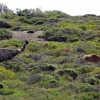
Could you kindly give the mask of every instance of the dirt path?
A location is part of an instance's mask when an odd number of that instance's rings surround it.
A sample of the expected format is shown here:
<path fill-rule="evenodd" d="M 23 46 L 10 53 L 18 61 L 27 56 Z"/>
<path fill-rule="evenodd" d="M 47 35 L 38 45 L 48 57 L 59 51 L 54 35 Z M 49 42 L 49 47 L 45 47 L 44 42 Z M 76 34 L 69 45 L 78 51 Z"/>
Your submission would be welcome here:
<path fill-rule="evenodd" d="M 36 31 L 35 33 L 31 34 L 27 33 L 26 31 L 20 32 L 16 31 L 12 31 L 13 35 L 14 40 L 15 39 L 22 40 L 34 41 L 39 42 L 48 42 L 41 38 L 38 38 L 38 34 L 39 35 L 43 33 L 43 31 Z"/>

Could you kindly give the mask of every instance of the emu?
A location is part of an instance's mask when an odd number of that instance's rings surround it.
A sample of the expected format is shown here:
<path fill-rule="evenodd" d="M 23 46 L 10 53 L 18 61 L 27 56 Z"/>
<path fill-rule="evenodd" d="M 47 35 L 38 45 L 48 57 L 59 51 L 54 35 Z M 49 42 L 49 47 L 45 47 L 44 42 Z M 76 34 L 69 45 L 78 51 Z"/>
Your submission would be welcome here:
<path fill-rule="evenodd" d="M 89 62 L 99 62 L 100 60 L 100 56 L 95 54 L 90 54 L 88 55 L 84 55 L 83 58 L 84 59 Z"/>
<path fill-rule="evenodd" d="M 25 41 L 23 47 L 20 49 L 12 49 L 4 48 L 0 48 L 0 62 L 12 59 L 13 58 L 20 53 L 24 51 L 26 46 L 28 43 L 28 41 Z"/>

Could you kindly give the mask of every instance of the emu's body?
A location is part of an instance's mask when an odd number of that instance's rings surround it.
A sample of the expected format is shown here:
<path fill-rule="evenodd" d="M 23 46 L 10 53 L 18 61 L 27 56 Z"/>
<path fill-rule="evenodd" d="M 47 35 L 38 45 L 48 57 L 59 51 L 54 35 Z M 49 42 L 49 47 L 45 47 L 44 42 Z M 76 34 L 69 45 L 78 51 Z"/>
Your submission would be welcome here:
<path fill-rule="evenodd" d="M 28 41 L 25 41 L 23 47 L 20 49 L 12 49 L 4 48 L 0 48 L 0 62 L 7 60 L 10 60 L 11 59 L 18 54 L 24 51 L 25 49 L 26 44 L 28 44 Z"/>
<path fill-rule="evenodd" d="M 88 55 L 84 55 L 83 57 L 86 61 L 91 62 L 99 62 L 100 60 L 100 56 L 99 56 L 95 54 L 92 54 Z"/>

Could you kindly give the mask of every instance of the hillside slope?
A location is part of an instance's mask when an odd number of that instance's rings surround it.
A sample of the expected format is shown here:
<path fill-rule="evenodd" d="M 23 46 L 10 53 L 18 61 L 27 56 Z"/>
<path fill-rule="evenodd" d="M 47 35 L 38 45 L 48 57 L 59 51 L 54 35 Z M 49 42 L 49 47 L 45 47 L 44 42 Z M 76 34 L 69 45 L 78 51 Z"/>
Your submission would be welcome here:
<path fill-rule="evenodd" d="M 100 62 L 94 63 L 87 62 L 83 59 L 83 55 L 94 53 L 100 55 L 100 16 L 89 14 L 82 16 L 71 16 L 62 12 L 58 11 L 51 11 L 43 12 L 39 10 L 39 12 L 32 9 L 30 10 L 27 9 L 23 10 L 19 10 L 16 14 L 12 13 L 8 13 L 4 14 L 0 17 L 1 22 L 0 24 L 3 24 L 3 28 L 0 29 L 0 38 L 2 42 L 0 40 L 0 48 L 21 48 L 24 40 L 28 40 L 29 42 L 24 52 L 14 57 L 13 59 L 1 62 L 0 65 L 0 100 L 100 100 Z M 12 26 L 7 28 L 4 24 Z M 34 32 L 32 33 L 26 33 L 28 32 Z"/>

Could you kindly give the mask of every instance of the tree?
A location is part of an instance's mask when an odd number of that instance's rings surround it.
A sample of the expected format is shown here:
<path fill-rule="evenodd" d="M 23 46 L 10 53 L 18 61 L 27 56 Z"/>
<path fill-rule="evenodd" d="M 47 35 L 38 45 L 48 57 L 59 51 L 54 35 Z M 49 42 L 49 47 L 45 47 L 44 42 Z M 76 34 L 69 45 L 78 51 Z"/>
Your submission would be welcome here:
<path fill-rule="evenodd" d="M 0 3 L 0 15 L 4 14 L 13 13 L 13 11 L 9 9 L 5 3 Z"/>

